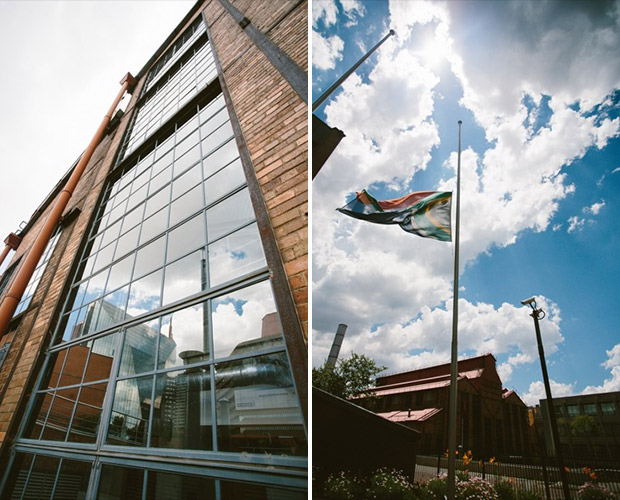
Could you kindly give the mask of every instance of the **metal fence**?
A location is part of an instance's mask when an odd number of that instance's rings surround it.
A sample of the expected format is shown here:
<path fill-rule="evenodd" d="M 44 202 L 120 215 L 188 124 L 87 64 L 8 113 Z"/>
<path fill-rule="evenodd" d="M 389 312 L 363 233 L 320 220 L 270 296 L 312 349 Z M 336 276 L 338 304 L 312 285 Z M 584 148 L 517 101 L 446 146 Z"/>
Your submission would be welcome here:
<path fill-rule="evenodd" d="M 479 477 L 493 483 L 504 481 L 513 484 L 515 489 L 526 490 L 537 493 L 541 498 L 549 500 L 563 500 L 564 496 L 558 466 L 554 458 L 536 457 L 508 457 L 500 460 L 484 461 L 456 459 L 456 465 L 457 473 L 466 471 L 471 476 Z M 620 461 L 607 461 L 593 460 L 569 461 L 565 460 L 569 489 L 573 492 L 572 499 L 578 499 L 577 490 L 587 482 L 598 484 L 614 492 L 620 499 Z M 423 456 L 417 455 L 414 481 L 424 482 L 440 474 L 447 474 L 448 459 L 442 455 L 438 456 Z"/>

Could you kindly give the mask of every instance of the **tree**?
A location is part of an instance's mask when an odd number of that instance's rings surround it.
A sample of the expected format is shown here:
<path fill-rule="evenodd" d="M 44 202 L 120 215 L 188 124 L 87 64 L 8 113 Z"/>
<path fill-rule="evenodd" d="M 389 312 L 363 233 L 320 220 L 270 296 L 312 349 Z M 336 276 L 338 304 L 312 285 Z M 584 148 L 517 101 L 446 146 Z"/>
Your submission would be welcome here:
<path fill-rule="evenodd" d="M 346 399 L 359 395 L 361 392 L 375 387 L 376 383 L 376 375 L 387 368 L 383 366 L 378 366 L 374 360 L 364 355 L 360 355 L 353 353 L 349 357 L 338 361 L 335 367 L 328 366 L 326 362 L 319 368 L 313 368 L 312 373 L 312 382 L 313 386 L 323 390 L 341 398 Z"/>

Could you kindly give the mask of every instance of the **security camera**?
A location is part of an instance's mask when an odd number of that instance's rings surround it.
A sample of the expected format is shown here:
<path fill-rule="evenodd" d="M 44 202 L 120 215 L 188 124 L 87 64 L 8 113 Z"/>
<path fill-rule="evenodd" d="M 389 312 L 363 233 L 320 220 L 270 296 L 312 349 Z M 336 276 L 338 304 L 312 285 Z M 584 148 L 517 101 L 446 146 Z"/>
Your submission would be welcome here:
<path fill-rule="evenodd" d="M 521 304 L 524 305 L 531 305 L 535 303 L 535 297 L 531 297 L 531 298 L 521 301 Z"/>

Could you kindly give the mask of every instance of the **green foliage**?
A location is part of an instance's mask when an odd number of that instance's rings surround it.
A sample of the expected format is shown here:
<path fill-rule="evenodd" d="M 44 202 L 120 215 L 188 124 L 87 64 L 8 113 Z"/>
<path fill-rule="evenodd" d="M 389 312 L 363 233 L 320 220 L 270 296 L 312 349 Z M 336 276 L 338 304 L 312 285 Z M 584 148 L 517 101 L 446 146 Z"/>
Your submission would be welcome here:
<path fill-rule="evenodd" d="M 447 482 L 445 478 L 435 478 L 430 480 L 424 485 L 422 489 L 422 493 L 419 497 L 423 500 L 443 500 L 447 495 Z"/>
<path fill-rule="evenodd" d="M 456 500 L 467 500 L 471 499 L 488 500 L 498 500 L 498 496 L 492 484 L 478 477 L 472 477 L 465 481 L 457 480 L 456 485 Z"/>
<path fill-rule="evenodd" d="M 498 496 L 498 500 L 516 500 L 516 495 L 515 490 L 513 486 L 510 482 L 506 481 L 499 481 L 493 485 Z"/>
<path fill-rule="evenodd" d="M 579 436 L 589 434 L 595 431 L 599 430 L 599 424 L 593 416 L 589 415 L 578 415 L 571 420 L 570 425 L 570 430 L 571 434 L 575 436 Z"/>
<path fill-rule="evenodd" d="M 588 482 L 579 488 L 578 493 L 578 498 L 581 500 L 612 500 L 616 498 L 614 494 L 608 489 L 593 483 Z"/>
<path fill-rule="evenodd" d="M 376 381 L 376 375 L 386 369 L 386 367 L 378 366 L 375 361 L 365 355 L 359 355 L 353 352 L 350 357 L 338 361 L 335 367 L 327 366 L 325 362 L 320 368 L 313 368 L 312 373 L 312 385 L 343 399 L 347 399 L 356 395 L 365 390 L 375 387 Z"/>
<path fill-rule="evenodd" d="M 526 490 L 517 490 L 516 493 L 516 500 L 542 500 L 542 496 L 532 491 Z"/>

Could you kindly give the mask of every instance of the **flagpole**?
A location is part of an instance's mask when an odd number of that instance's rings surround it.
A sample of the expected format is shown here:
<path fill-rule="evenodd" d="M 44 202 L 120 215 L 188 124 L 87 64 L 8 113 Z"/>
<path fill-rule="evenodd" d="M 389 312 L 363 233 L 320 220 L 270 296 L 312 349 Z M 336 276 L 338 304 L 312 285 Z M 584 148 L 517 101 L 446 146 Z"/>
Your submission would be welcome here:
<path fill-rule="evenodd" d="M 456 214 L 454 238 L 455 245 L 454 254 L 453 308 L 450 383 L 449 406 L 449 423 L 448 427 L 449 433 L 448 462 L 448 500 L 455 500 L 455 495 L 456 444 L 457 402 L 458 340 L 458 289 L 459 267 L 459 240 L 460 218 L 460 182 L 461 160 L 461 131 L 462 121 L 458 120 L 458 149 L 457 172 L 456 203 Z"/>

